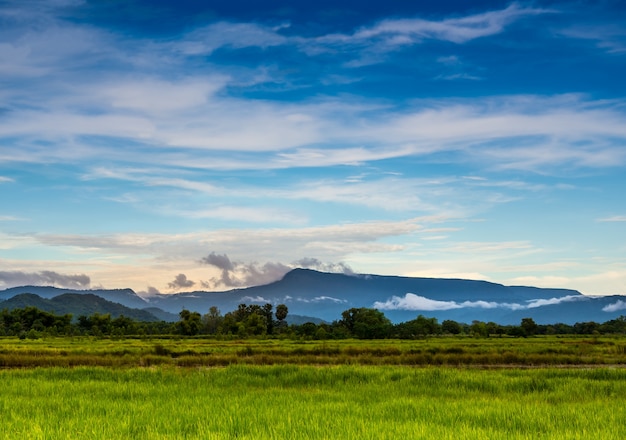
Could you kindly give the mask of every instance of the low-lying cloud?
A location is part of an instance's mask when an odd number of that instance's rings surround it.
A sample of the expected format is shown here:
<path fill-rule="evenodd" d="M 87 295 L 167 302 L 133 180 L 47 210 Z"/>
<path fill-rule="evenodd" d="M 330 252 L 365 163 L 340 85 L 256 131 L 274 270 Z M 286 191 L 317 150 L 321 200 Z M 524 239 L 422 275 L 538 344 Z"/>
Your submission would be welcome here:
<path fill-rule="evenodd" d="M 608 305 L 602 308 L 602 311 L 607 312 L 614 312 L 622 310 L 626 310 L 626 301 L 618 300 L 616 302 Z"/>
<path fill-rule="evenodd" d="M 58 273 L 53 271 L 44 271 L 31 273 L 19 271 L 0 271 L 0 284 L 8 287 L 12 287 L 28 285 L 45 286 L 49 286 L 76 289 L 89 289 L 91 282 L 90 277 L 84 274 L 67 275 Z"/>
<path fill-rule="evenodd" d="M 382 310 L 432 311 L 443 311 L 456 309 L 469 308 L 494 309 L 499 308 L 514 310 L 523 310 L 557 304 L 564 302 L 582 300 L 587 299 L 578 295 L 570 295 L 558 298 L 528 300 L 524 304 L 518 303 L 505 303 L 485 301 L 466 301 L 462 302 L 450 301 L 440 301 L 417 295 L 408 292 L 404 297 L 393 296 L 385 302 L 375 302 L 373 307 Z"/>

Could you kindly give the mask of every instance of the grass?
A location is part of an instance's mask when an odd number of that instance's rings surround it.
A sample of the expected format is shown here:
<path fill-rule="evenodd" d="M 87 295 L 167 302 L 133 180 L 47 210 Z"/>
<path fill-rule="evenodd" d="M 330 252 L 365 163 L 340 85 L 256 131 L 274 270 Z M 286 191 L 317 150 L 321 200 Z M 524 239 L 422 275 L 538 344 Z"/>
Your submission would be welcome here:
<path fill-rule="evenodd" d="M 368 366 L 348 365 L 325 367 L 286 365 L 262 366 L 235 365 L 225 368 L 110 368 L 94 367 L 0 370 L 3 389 L 0 395 L 1 438 L 10 439 L 285 439 L 432 439 L 626 439 L 626 404 L 626 369 L 520 369 L 416 368 L 397 366 Z"/>
<path fill-rule="evenodd" d="M 514 367 L 549 366 L 597 366 L 626 365 L 626 340 L 622 337 L 563 337 L 551 336 L 530 338 L 497 338 L 481 339 L 454 337 L 444 337 L 410 341 L 402 340 L 384 340 L 362 341 L 358 340 L 312 341 L 261 339 L 223 341 L 212 339 L 126 339 L 118 340 L 83 337 L 71 338 L 52 338 L 36 340 L 20 340 L 16 338 L 0 338 L 0 368 L 97 366 L 116 367 L 151 366 L 208 367 L 238 364 L 255 365 L 276 365 L 287 364 L 310 365 L 339 365 L 348 364 L 371 365 L 449 366 Z"/>

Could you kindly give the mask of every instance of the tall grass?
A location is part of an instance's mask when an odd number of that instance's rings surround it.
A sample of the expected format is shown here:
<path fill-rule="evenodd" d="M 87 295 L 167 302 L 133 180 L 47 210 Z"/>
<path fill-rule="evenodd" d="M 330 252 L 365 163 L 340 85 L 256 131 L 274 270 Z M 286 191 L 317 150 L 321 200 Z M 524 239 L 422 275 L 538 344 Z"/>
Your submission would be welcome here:
<path fill-rule="evenodd" d="M 364 341 L 355 340 L 325 341 L 262 340 L 222 341 L 211 339 L 156 339 L 150 340 L 134 339 L 116 340 L 88 338 L 53 338 L 38 340 L 21 340 L 14 338 L 0 338 L 0 367 L 9 368 L 42 366 L 47 367 L 101 366 L 120 367 L 166 365 L 186 367 L 209 366 L 222 366 L 236 364 L 271 365 L 283 364 L 328 365 L 357 364 L 363 365 L 522 366 L 626 365 L 626 339 L 617 337 L 553 337 L 524 338 L 505 338 L 482 339 L 466 338 L 436 338 L 412 341 L 386 340 Z"/>
<path fill-rule="evenodd" d="M 168 367 L 120 369 L 84 367 L 71 369 L 55 368 L 0 371 L 0 415 L 1 419 L 0 438 L 12 439 L 305 439 L 626 439 L 626 404 L 626 371 L 622 369 L 563 369 L 497 370 L 344 365 L 327 367 L 285 365 L 279 366 L 234 365 L 226 368 L 181 369 Z"/>

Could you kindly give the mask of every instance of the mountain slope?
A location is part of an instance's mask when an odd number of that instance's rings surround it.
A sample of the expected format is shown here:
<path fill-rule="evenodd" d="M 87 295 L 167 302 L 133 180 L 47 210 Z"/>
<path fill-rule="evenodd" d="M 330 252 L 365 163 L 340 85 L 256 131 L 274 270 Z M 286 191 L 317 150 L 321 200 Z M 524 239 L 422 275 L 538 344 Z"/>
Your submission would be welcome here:
<path fill-rule="evenodd" d="M 140 309 L 150 306 L 145 300 L 139 296 L 131 289 L 102 289 L 86 290 L 64 289 L 47 286 L 23 286 L 6 289 L 0 292 L 0 300 L 11 298 L 19 294 L 26 293 L 30 293 L 46 299 L 50 299 L 66 293 L 83 294 L 93 294 L 109 301 L 121 304 L 127 307 Z"/>
<path fill-rule="evenodd" d="M 58 315 L 72 314 L 75 320 L 80 315 L 88 316 L 95 313 L 106 314 L 110 314 L 112 318 L 116 318 L 122 315 L 129 318 L 139 321 L 146 321 L 150 322 L 159 320 L 156 316 L 144 310 L 129 308 L 117 303 L 111 302 L 91 293 L 67 293 L 48 299 L 42 298 L 34 294 L 26 293 L 17 295 L 7 300 L 0 302 L 0 309 L 11 309 L 30 307 L 35 307 L 41 310 L 54 313 Z"/>

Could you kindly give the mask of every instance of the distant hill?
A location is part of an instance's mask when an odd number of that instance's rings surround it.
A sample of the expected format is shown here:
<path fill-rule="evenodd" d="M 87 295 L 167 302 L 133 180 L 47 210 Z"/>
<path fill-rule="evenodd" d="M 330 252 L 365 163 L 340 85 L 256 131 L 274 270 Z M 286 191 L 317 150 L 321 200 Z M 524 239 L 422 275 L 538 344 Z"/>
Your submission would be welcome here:
<path fill-rule="evenodd" d="M 144 299 L 139 296 L 131 289 L 101 289 L 87 290 L 65 289 L 47 286 L 23 286 L 19 287 L 10 288 L 0 292 L 0 300 L 12 298 L 16 295 L 24 293 L 30 293 L 46 299 L 51 299 L 65 293 L 88 294 L 92 294 L 112 302 L 118 303 L 130 308 L 142 309 L 150 306 Z"/>
<path fill-rule="evenodd" d="M 278 281 L 265 285 L 219 292 L 200 291 L 165 294 L 142 298 L 130 289 L 109 290 L 71 291 L 56 288 L 31 286 L 0 291 L 0 298 L 9 298 L 21 293 L 33 293 L 55 299 L 62 293 L 69 292 L 80 295 L 95 295 L 118 302 L 128 307 L 143 309 L 153 307 L 161 310 L 151 312 L 163 319 L 168 316 L 175 321 L 182 308 L 205 314 L 214 305 L 223 313 L 235 310 L 239 304 L 286 304 L 289 309 L 288 322 L 317 319 L 331 322 L 340 318 L 343 311 L 355 307 L 378 308 L 394 322 L 408 321 L 419 315 L 437 318 L 440 322 L 447 319 L 468 323 L 477 320 L 502 324 L 519 324 L 522 318 L 529 317 L 541 324 L 560 323 L 572 324 L 587 321 L 604 322 L 626 314 L 626 296 L 596 297 L 586 296 L 575 290 L 503 285 L 484 281 L 371 275 L 351 275 L 321 272 L 305 269 L 294 269 Z"/>
<path fill-rule="evenodd" d="M 33 307 L 59 315 L 72 314 L 74 319 L 82 315 L 89 316 L 95 313 L 106 314 L 110 314 L 113 319 L 123 315 L 124 316 L 139 321 L 147 321 L 149 322 L 161 320 L 151 313 L 144 310 L 130 308 L 117 303 L 111 302 L 91 293 L 68 293 L 57 296 L 50 299 L 46 299 L 34 294 L 24 293 L 15 296 L 0 303 L 0 309 L 6 309 L 10 310 L 18 308 Z"/>

